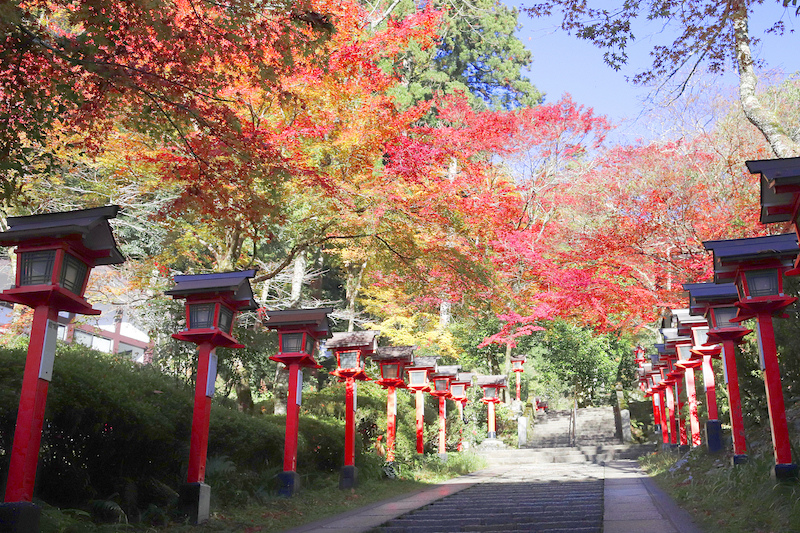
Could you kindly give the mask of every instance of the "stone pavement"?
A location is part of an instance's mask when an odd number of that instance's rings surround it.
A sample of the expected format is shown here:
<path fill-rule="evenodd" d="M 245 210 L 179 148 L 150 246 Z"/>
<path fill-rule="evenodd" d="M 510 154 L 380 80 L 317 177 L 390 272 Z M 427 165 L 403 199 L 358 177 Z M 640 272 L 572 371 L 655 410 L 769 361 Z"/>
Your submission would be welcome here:
<path fill-rule="evenodd" d="M 633 460 L 615 460 L 602 465 L 587 463 L 496 464 L 488 468 L 409 495 L 372 505 L 290 530 L 290 533 L 355 533 L 359 532 L 422 533 L 470 531 L 481 532 L 530 532 L 535 531 L 589 533 L 699 533 L 686 512 L 681 509 L 653 484 Z"/>

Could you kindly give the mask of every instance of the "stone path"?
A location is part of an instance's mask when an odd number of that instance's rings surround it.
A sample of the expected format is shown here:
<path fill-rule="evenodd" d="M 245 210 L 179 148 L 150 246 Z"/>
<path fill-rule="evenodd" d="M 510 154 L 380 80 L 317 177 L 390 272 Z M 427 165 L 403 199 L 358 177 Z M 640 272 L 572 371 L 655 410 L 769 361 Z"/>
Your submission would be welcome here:
<path fill-rule="evenodd" d="M 343 533 L 372 532 L 378 533 L 495 532 L 657 533 L 699 533 L 686 512 L 678 507 L 650 481 L 633 460 L 618 460 L 601 465 L 589 463 L 497 464 L 479 472 L 457 478 L 418 493 L 373 505 L 290 530 L 294 533 L 322 532 L 327 533 Z"/>

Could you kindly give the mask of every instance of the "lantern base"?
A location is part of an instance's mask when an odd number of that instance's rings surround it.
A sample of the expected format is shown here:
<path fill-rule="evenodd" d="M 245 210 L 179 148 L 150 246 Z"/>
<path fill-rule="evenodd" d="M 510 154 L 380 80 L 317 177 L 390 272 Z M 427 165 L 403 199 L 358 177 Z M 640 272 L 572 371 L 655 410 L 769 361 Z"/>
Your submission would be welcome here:
<path fill-rule="evenodd" d="M 691 445 L 687 444 L 683 444 L 678 446 L 678 450 L 681 454 L 685 454 L 686 453 L 691 449 Z"/>
<path fill-rule="evenodd" d="M 446 463 L 448 459 L 448 455 L 445 451 L 445 453 L 439 453 L 437 454 L 439 459 L 442 463 Z"/>
<path fill-rule="evenodd" d="M 189 517 L 189 522 L 193 525 L 198 525 L 207 521 L 210 516 L 210 501 L 211 487 L 205 483 L 199 482 L 194 483 L 186 483 L 180 486 L 179 493 L 178 507 L 181 513 Z"/>
<path fill-rule="evenodd" d="M 798 465 L 791 463 L 785 464 L 776 464 L 771 470 L 770 474 L 773 479 L 777 481 L 792 481 L 798 479 L 799 476 Z"/>
<path fill-rule="evenodd" d="M 734 466 L 738 465 L 745 464 L 749 461 L 748 456 L 745 454 L 735 454 L 732 458 L 732 465 Z"/>
<path fill-rule="evenodd" d="M 656 424 L 655 423 L 653 432 L 655 436 L 660 437 L 661 437 L 662 433 L 662 429 L 660 424 Z"/>
<path fill-rule="evenodd" d="M 12 502 L 10 503 L 0 503 L 0 532 L 5 533 L 26 533 L 40 531 L 40 524 L 41 508 L 30 502 Z"/>
<path fill-rule="evenodd" d="M 722 452 L 724 448 L 723 445 L 721 421 L 717 420 L 707 420 L 705 426 L 706 442 L 707 448 L 709 453 L 718 453 Z"/>
<path fill-rule="evenodd" d="M 496 432 L 493 432 L 491 431 L 487 433 L 487 439 L 496 439 L 497 437 L 497 436 Z"/>
<path fill-rule="evenodd" d="M 357 487 L 358 483 L 358 474 L 357 476 L 358 469 L 353 465 L 347 465 L 343 466 L 340 472 L 339 489 L 343 490 L 350 489 Z"/>
<path fill-rule="evenodd" d="M 294 496 L 299 491 L 300 485 L 300 478 L 296 471 L 282 471 L 278 476 L 279 483 L 278 494 L 283 497 L 290 498 Z"/>

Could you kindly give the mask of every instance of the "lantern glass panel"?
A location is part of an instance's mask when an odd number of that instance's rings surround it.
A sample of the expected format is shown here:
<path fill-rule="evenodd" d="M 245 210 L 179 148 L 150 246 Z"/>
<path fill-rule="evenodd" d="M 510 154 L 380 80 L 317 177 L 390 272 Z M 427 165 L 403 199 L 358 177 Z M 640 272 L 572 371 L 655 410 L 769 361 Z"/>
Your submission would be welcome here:
<path fill-rule="evenodd" d="M 736 326 L 739 325 L 730 321 L 737 316 L 738 308 L 734 306 L 729 307 L 719 307 L 712 310 L 715 327 L 720 328 Z"/>
<path fill-rule="evenodd" d="M 359 358 L 359 351 L 347 351 L 345 352 L 339 352 L 339 367 L 342 369 L 360 369 Z"/>
<path fill-rule="evenodd" d="M 496 387 L 488 386 L 484 388 L 484 398 L 489 399 L 494 399 L 498 397 L 498 391 Z"/>
<path fill-rule="evenodd" d="M 445 378 L 434 378 L 435 387 L 436 392 L 446 392 L 449 387 L 449 379 Z"/>
<path fill-rule="evenodd" d="M 682 345 L 677 347 L 678 352 L 680 360 L 685 360 L 690 359 L 691 355 L 690 351 L 691 347 L 692 346 L 686 345 Z"/>
<path fill-rule="evenodd" d="M 381 367 L 381 371 L 383 379 L 399 379 L 399 363 L 384 363 Z"/>
<path fill-rule="evenodd" d="M 88 272 L 88 267 L 84 262 L 65 252 L 61 270 L 59 283 L 63 288 L 77 295 L 80 295 Z"/>
<path fill-rule="evenodd" d="M 451 393 L 454 398 L 460 399 L 465 397 L 465 384 L 453 384 L 451 387 Z"/>
<path fill-rule="evenodd" d="M 315 339 L 310 335 L 306 335 L 305 344 L 305 353 L 309 354 L 310 355 L 314 353 L 315 345 Z"/>
<path fill-rule="evenodd" d="M 427 371 L 425 370 L 409 370 L 408 373 L 409 375 L 410 385 L 415 386 L 422 387 L 426 385 Z"/>
<path fill-rule="evenodd" d="M 512 361 L 512 366 L 513 370 L 519 371 L 523 370 L 523 362 L 521 361 Z"/>
<path fill-rule="evenodd" d="M 281 334 L 281 351 L 284 353 L 298 353 L 302 351 L 304 334 L 301 332 L 295 332 L 293 333 L 285 333 Z"/>
<path fill-rule="evenodd" d="M 20 253 L 20 286 L 47 284 L 51 284 L 56 252 L 55 250 L 43 250 L 45 251 L 26 252 Z"/>
<path fill-rule="evenodd" d="M 652 363 L 645 363 L 644 362 L 643 367 L 646 373 L 649 373 L 653 371 L 653 367 Z"/>
<path fill-rule="evenodd" d="M 751 297 L 778 295 L 778 273 L 777 269 L 764 270 L 750 271 L 745 272 L 748 290 Z"/>
<path fill-rule="evenodd" d="M 708 341 L 708 329 L 710 328 L 704 327 L 696 327 L 698 328 L 693 328 L 692 333 L 693 331 L 694 345 L 697 346 L 701 346 L 705 345 Z"/>
<path fill-rule="evenodd" d="M 224 305 L 220 305 L 220 314 L 218 324 L 219 329 L 226 333 L 230 333 L 232 328 L 234 314 L 232 310 Z"/>
<path fill-rule="evenodd" d="M 200 329 L 213 328 L 214 322 L 215 304 L 211 303 L 206 303 L 202 304 L 190 304 L 189 307 L 189 329 Z"/>

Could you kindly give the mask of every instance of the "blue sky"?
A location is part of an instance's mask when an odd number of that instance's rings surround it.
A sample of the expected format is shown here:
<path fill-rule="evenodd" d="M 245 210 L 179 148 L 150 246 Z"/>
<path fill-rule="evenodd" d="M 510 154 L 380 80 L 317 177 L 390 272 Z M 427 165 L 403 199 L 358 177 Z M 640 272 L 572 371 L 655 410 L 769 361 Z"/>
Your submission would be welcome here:
<path fill-rule="evenodd" d="M 635 86 L 626 79 L 650 64 L 649 51 L 654 43 L 664 44 L 671 42 L 669 31 L 660 25 L 651 24 L 636 30 L 638 40 L 629 47 L 629 65 L 617 72 L 603 62 L 602 52 L 590 43 L 569 35 L 560 29 L 560 19 L 554 18 L 536 19 L 521 13 L 519 19 L 522 28 L 517 35 L 533 53 L 533 64 L 528 73 L 529 78 L 546 96 L 547 101 L 556 101 L 565 92 L 569 92 L 577 103 L 594 108 L 596 113 L 606 115 L 619 124 L 618 135 L 632 139 L 646 134 L 646 119 L 640 116 L 647 107 L 645 101 L 650 93 L 650 89 Z M 800 72 L 800 19 L 794 15 L 794 10 L 787 11 L 775 0 L 765 0 L 765 4 L 758 7 L 758 18 L 750 22 L 751 35 L 759 37 L 764 41 L 753 51 L 772 69 L 780 69 L 785 73 Z M 787 28 L 796 30 L 779 37 L 765 35 L 762 31 L 782 16 Z M 719 86 L 724 90 L 734 87 L 737 80 L 733 70 L 727 75 L 718 79 Z M 518 7 L 533 4 L 534 0 L 503 0 L 506 5 Z"/>

